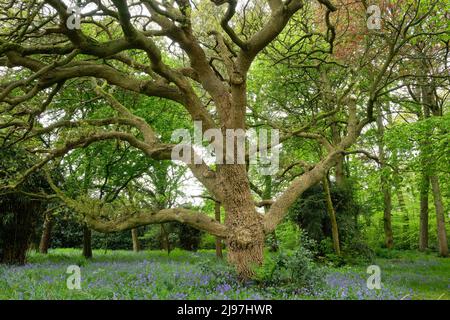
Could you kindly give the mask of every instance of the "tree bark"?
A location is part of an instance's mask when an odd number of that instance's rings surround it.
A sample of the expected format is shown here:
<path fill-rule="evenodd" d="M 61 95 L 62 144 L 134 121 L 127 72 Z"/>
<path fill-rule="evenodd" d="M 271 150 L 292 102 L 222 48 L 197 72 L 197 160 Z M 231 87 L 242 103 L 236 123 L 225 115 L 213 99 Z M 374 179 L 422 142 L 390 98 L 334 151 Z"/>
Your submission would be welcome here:
<path fill-rule="evenodd" d="M 336 185 L 340 187 L 344 187 L 345 186 L 346 178 L 346 174 L 344 164 L 344 157 L 342 156 L 340 156 L 337 161 L 337 163 L 335 167 L 335 171 Z"/>
<path fill-rule="evenodd" d="M 335 173 L 336 185 L 340 188 L 344 188 L 346 180 L 346 175 L 344 163 L 344 155 L 337 155 L 336 163 L 334 167 L 335 169 Z M 333 121 L 330 126 L 331 132 L 331 138 L 334 145 L 338 145 L 342 142 L 341 131 L 339 125 L 337 121 L 338 119 L 336 115 L 331 117 L 332 121 Z M 327 101 L 333 101 L 334 97 L 331 96 L 331 88 L 329 76 L 324 72 L 322 72 L 321 77 L 326 89 L 325 97 Z"/>
<path fill-rule="evenodd" d="M 424 139 L 419 142 L 420 152 L 421 174 L 421 179 L 419 187 L 420 193 L 420 214 L 419 237 L 419 250 L 424 251 L 428 248 L 429 242 L 429 200 L 430 178 L 430 169 L 429 167 L 432 161 L 429 158 L 429 152 L 430 144 L 428 140 Z M 416 92 L 416 96 L 421 98 L 419 98 L 418 102 L 422 103 L 423 107 L 418 113 L 419 121 L 430 117 L 431 112 L 429 106 L 433 100 L 426 86 L 422 86 L 419 91 Z"/>
<path fill-rule="evenodd" d="M 47 213 L 44 219 L 44 222 L 43 229 L 39 246 L 39 252 L 42 254 L 47 254 L 49 246 L 50 246 L 51 234 L 53 226 L 53 221 L 52 217 L 50 213 Z"/>
<path fill-rule="evenodd" d="M 225 224 L 228 228 L 229 232 L 227 239 L 227 258 L 230 263 L 235 266 L 241 279 L 250 279 L 254 274 L 254 268 L 262 264 L 263 260 L 263 252 L 265 235 L 262 222 L 263 216 L 256 211 L 253 198 L 251 194 L 245 165 L 224 165 L 220 167 L 220 175 L 224 182 L 223 184 L 225 196 L 223 204 L 226 214 Z"/>
<path fill-rule="evenodd" d="M 437 223 L 437 233 L 439 249 L 439 254 L 444 257 L 448 257 L 448 247 L 445 223 L 445 219 L 444 208 L 440 189 L 438 176 L 436 174 L 435 159 L 425 159 L 423 161 L 428 160 L 428 167 L 424 167 L 423 170 L 428 170 L 435 208 Z M 437 102 L 436 92 L 433 83 L 429 83 L 426 85 L 422 86 L 422 99 L 424 110 L 424 115 L 427 119 L 431 114 L 436 117 L 442 116 L 442 111 Z M 424 68 L 426 68 L 426 64 L 424 62 Z"/>
<path fill-rule="evenodd" d="M 324 191 L 325 201 L 326 199 L 327 210 L 330 218 L 331 224 L 332 237 L 333 241 L 333 245 L 335 252 L 338 256 L 341 255 L 340 245 L 339 240 L 339 236 L 338 227 L 336 219 L 335 211 L 333 206 L 329 184 L 327 176 L 325 176 L 322 180 Z"/>
<path fill-rule="evenodd" d="M 385 170 L 386 157 L 384 148 L 384 127 L 382 118 L 381 107 L 379 114 L 377 118 L 377 124 L 379 137 L 378 138 L 379 157 L 380 163 L 380 175 L 381 175 L 380 179 L 381 189 L 383 196 L 384 213 L 383 216 L 385 239 L 385 244 L 386 248 L 391 249 L 393 248 L 393 240 L 392 221 L 391 217 L 392 209 L 392 205 L 391 188 Z"/>
<path fill-rule="evenodd" d="M 393 247 L 393 240 L 392 221 L 391 217 L 392 207 L 392 202 L 390 188 L 388 187 L 386 182 L 382 178 L 382 188 L 384 208 L 384 214 L 383 219 L 384 223 L 385 241 L 385 245 L 388 249 L 392 249 Z"/>
<path fill-rule="evenodd" d="M 268 175 L 264 177 L 264 191 L 262 196 L 263 200 L 268 200 L 272 199 L 272 177 Z M 271 232 L 269 236 L 273 238 L 272 239 L 269 249 L 271 252 L 275 252 L 279 249 L 277 237 L 276 233 L 276 229 L 274 229 L 272 233 Z M 268 203 L 264 205 L 264 211 L 266 215 L 270 209 L 270 203 L 269 205 Z"/>
<path fill-rule="evenodd" d="M 346 175 L 344 163 L 344 159 L 345 159 L 343 155 L 339 155 L 337 158 L 335 168 L 335 173 L 336 185 L 341 188 L 345 186 L 346 179 Z M 338 126 L 334 123 L 331 128 L 332 132 L 332 138 L 334 145 L 338 145 L 341 141 L 341 135 Z"/>
<path fill-rule="evenodd" d="M 83 251 L 82 253 L 84 257 L 88 259 L 92 258 L 92 246 L 91 241 L 92 243 L 92 232 L 89 228 L 88 226 L 84 225 L 83 228 Z"/>
<path fill-rule="evenodd" d="M 26 258 L 26 252 L 29 244 L 25 245 L 23 243 L 17 244 L 8 243 L 3 246 L 2 258 L 1 262 L 5 264 L 12 265 L 21 265 L 25 264 Z"/>
<path fill-rule="evenodd" d="M 140 245 L 138 237 L 138 230 L 135 228 L 134 227 L 131 231 L 132 236 L 133 250 L 135 252 L 139 252 L 140 250 Z"/>
<path fill-rule="evenodd" d="M 215 245 L 216 249 L 216 257 L 220 259 L 223 259 L 222 246 L 222 238 L 216 236 L 216 241 Z M 220 202 L 216 201 L 215 202 L 215 217 L 216 221 L 221 222 L 221 214 L 220 209 L 221 211 L 221 206 Z"/>
<path fill-rule="evenodd" d="M 170 241 L 168 233 L 163 223 L 161 223 L 160 226 L 160 233 L 161 245 L 161 249 L 166 250 L 168 254 L 169 255 L 170 255 L 171 249 Z"/>
<path fill-rule="evenodd" d="M 25 232 L 21 235 L 16 237 L 13 241 L 8 241 L 12 239 L 10 239 L 6 242 L 3 245 L 1 261 L 2 263 L 14 265 L 21 265 L 25 264 L 26 258 L 26 253 L 28 248 L 29 242 L 29 238 L 31 235 L 31 233 Z"/>
<path fill-rule="evenodd" d="M 403 223 L 402 229 L 403 239 L 405 243 L 407 243 L 409 249 L 410 245 L 409 238 L 409 215 L 404 197 L 403 191 L 399 185 L 397 188 L 397 198 L 399 207 L 402 213 Z"/>
<path fill-rule="evenodd" d="M 436 214 L 437 224 L 437 232 L 439 248 L 439 252 L 440 256 L 444 257 L 448 257 L 448 247 L 446 231 L 445 224 L 445 217 L 443 204 L 441 194 L 438 177 L 435 175 L 430 175 L 430 179 L 434 201 Z"/>
<path fill-rule="evenodd" d="M 11 220 L 2 225 L 2 229 L 0 235 L 0 243 L 2 243 L 2 250 L 0 250 L 0 262 L 5 264 L 18 265 L 23 265 L 26 261 L 26 255 L 35 226 L 37 215 L 41 214 L 44 206 L 39 202 L 25 199 L 20 195 L 13 194 L 11 197 L 6 199 L 0 208 L 0 213 L 7 212 L 11 212 L 13 216 Z"/>
<path fill-rule="evenodd" d="M 424 251 L 428 248 L 429 230 L 429 207 L 428 203 L 429 185 L 430 184 L 429 177 L 424 171 L 422 174 L 422 180 L 420 186 L 420 219 L 419 242 L 419 250 Z"/>

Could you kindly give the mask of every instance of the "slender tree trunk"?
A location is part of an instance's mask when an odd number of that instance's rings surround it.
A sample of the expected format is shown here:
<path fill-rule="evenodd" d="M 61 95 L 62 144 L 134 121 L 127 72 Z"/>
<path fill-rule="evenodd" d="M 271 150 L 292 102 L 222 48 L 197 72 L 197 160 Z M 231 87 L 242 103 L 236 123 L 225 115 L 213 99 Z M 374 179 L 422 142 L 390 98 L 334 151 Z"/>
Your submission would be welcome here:
<path fill-rule="evenodd" d="M 336 185 L 341 188 L 345 186 L 346 179 L 346 175 L 344 161 L 344 157 L 342 154 L 337 157 L 335 168 L 335 173 Z M 341 135 L 339 129 L 339 128 L 335 122 L 331 127 L 333 144 L 338 145 L 341 141 Z"/>
<path fill-rule="evenodd" d="M 48 249 L 50 245 L 51 235 L 53 225 L 53 221 L 52 217 L 50 213 L 49 213 L 45 215 L 43 229 L 42 233 L 39 246 L 39 252 L 42 254 L 46 254 L 48 253 Z"/>
<path fill-rule="evenodd" d="M 135 252 L 139 252 L 140 250 L 140 245 L 138 237 L 138 232 L 137 228 L 133 228 L 131 231 L 133 247 L 133 251 Z"/>
<path fill-rule="evenodd" d="M 439 249 L 439 254 L 444 257 L 448 257 L 448 247 L 445 223 L 445 217 L 444 210 L 438 177 L 435 172 L 435 159 L 429 159 L 428 167 L 431 167 L 429 176 L 435 207 L 437 223 L 437 233 Z M 434 117 L 438 117 L 442 116 L 442 111 L 437 102 L 437 98 L 435 94 L 435 88 L 432 83 L 422 86 L 422 99 L 424 110 L 424 114 L 426 118 L 430 116 L 430 112 Z"/>
<path fill-rule="evenodd" d="M 383 125 L 381 109 L 377 118 L 377 123 L 379 138 L 378 144 L 381 174 L 380 183 L 383 196 L 384 212 L 383 220 L 384 224 L 385 242 L 385 246 L 389 249 L 393 249 L 393 240 L 392 221 L 391 217 L 392 211 L 392 205 L 391 188 L 389 182 L 389 180 L 386 175 L 385 168 L 386 159 L 384 147 L 384 125 Z"/>
<path fill-rule="evenodd" d="M 322 180 L 322 182 L 324 190 L 324 194 L 327 206 L 327 210 L 330 218 L 333 243 L 334 250 L 337 255 L 341 255 L 339 239 L 338 225 L 337 224 L 335 212 L 332 201 L 330 189 L 328 179 L 326 175 Z"/>
<path fill-rule="evenodd" d="M 222 240 L 220 237 L 216 237 L 216 241 L 215 245 L 216 249 L 216 257 L 220 259 L 223 259 L 222 246 Z M 216 221 L 221 222 L 221 206 L 220 202 L 216 201 L 215 202 L 215 217 Z"/>
<path fill-rule="evenodd" d="M 92 258 L 92 232 L 85 224 L 83 227 L 83 256 L 88 259 Z"/>
<path fill-rule="evenodd" d="M 439 252 L 440 256 L 444 257 L 448 257 L 448 247 L 446 231 L 445 224 L 445 217 L 443 204 L 440 189 L 438 178 L 436 175 L 431 175 L 430 178 L 435 207 L 437 223 L 437 232 L 439 248 Z"/>
<path fill-rule="evenodd" d="M 422 174 L 422 179 L 420 187 L 420 220 L 419 243 L 419 250 L 424 251 L 428 248 L 429 230 L 429 207 L 428 203 L 429 185 L 429 177 L 424 171 Z"/>
<path fill-rule="evenodd" d="M 382 185 L 383 192 L 384 214 L 383 221 L 384 221 L 385 243 L 385 244 L 388 249 L 392 249 L 393 247 L 393 241 L 392 222 L 391 217 L 392 207 L 392 203 L 391 194 L 389 188 L 386 183 L 383 180 Z"/>
<path fill-rule="evenodd" d="M 408 247 L 410 247 L 409 238 L 409 214 L 407 209 L 403 191 L 400 186 L 397 189 L 397 198 L 400 210 L 402 213 L 403 221 L 402 232 L 404 239 L 404 240 L 408 245 Z"/>
<path fill-rule="evenodd" d="M 420 150 L 421 172 L 421 179 L 419 188 L 420 192 L 420 215 L 419 238 L 419 250 L 424 251 L 428 248 L 429 242 L 429 199 L 430 179 L 429 172 L 430 160 L 427 153 L 430 146 L 429 141 L 425 140 L 420 142 Z M 421 91 L 423 106 L 423 112 L 418 115 L 419 119 L 430 118 L 430 110 L 427 104 L 431 103 L 432 99 L 425 87 L 421 87 Z"/>
<path fill-rule="evenodd" d="M 170 255 L 171 249 L 169 237 L 168 233 L 163 223 L 160 225 L 160 229 L 161 243 L 162 249 L 167 251 L 168 255 Z"/>
<path fill-rule="evenodd" d="M 82 255 L 88 259 L 92 258 L 92 232 L 86 224 L 83 224 L 83 246 Z M 89 149 L 85 149 L 85 154 L 88 160 L 87 164 L 85 168 L 83 186 L 83 192 L 86 196 L 88 194 L 89 186 L 91 182 L 92 178 L 92 162 L 93 158 Z"/>
<path fill-rule="evenodd" d="M 263 200 L 271 200 L 272 198 L 272 176 L 268 175 L 264 177 L 264 191 L 262 195 Z M 276 233 L 276 229 L 268 236 L 272 238 L 271 241 L 269 249 L 271 252 L 275 252 L 279 249 L 277 237 Z M 270 209 L 270 204 L 265 204 L 264 207 L 265 215 Z"/>

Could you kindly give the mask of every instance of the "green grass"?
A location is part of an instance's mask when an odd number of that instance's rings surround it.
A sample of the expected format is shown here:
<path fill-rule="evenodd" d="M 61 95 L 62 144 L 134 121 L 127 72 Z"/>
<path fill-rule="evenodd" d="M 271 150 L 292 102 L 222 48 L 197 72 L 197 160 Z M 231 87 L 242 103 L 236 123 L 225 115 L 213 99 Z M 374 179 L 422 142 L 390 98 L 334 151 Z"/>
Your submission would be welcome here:
<path fill-rule="evenodd" d="M 430 299 L 450 299 L 450 259 L 438 258 L 435 253 L 422 253 L 407 251 L 379 252 L 383 257 L 372 263 L 381 267 L 382 290 L 378 292 L 368 290 L 365 284 L 368 275 L 366 271 L 368 265 L 346 266 L 339 268 L 326 267 L 327 279 L 325 286 L 311 291 L 298 291 L 292 292 L 283 287 L 265 288 L 253 283 L 244 285 L 236 280 L 224 262 L 216 259 L 213 251 L 202 251 L 195 253 L 178 250 L 173 251 L 169 257 L 165 251 L 145 251 L 139 252 L 94 250 L 94 258 L 88 261 L 82 257 L 80 250 L 70 249 L 52 250 L 46 255 L 31 253 L 26 266 L 0 266 L 0 299 L 263 299 Z M 69 276 L 66 272 L 68 265 L 80 265 L 82 274 L 82 290 L 69 290 L 66 285 L 66 281 Z"/>
<path fill-rule="evenodd" d="M 450 300 L 450 259 L 446 258 L 438 257 L 435 252 L 430 252 L 424 253 L 411 250 L 404 251 L 392 250 L 382 250 L 382 257 L 377 257 L 372 264 L 378 265 L 381 270 L 381 275 L 382 283 L 394 288 L 401 288 L 411 291 L 406 298 L 416 299 Z M 337 272 L 344 273 L 354 272 L 364 276 L 367 266 L 349 266 L 333 269 Z"/>
<path fill-rule="evenodd" d="M 421 299 L 443 299 L 450 300 L 450 259 L 438 257 L 435 252 L 423 253 L 418 253 L 414 251 L 404 251 L 399 253 L 391 259 L 383 258 L 378 259 L 377 262 L 383 270 L 385 281 L 389 281 L 401 284 L 417 292 L 416 298 Z"/>

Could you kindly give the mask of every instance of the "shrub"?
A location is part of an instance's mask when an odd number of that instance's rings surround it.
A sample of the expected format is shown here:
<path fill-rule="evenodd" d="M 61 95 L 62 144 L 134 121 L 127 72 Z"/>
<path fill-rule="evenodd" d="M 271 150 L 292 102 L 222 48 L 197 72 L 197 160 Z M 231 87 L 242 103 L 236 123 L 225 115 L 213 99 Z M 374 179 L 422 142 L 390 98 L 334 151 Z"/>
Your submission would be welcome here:
<path fill-rule="evenodd" d="M 352 241 L 347 241 L 342 245 L 343 251 L 343 257 L 345 262 L 351 264 L 360 264 L 374 261 L 375 253 L 363 240 L 357 237 Z"/>
<path fill-rule="evenodd" d="M 216 237 L 208 233 L 204 233 L 202 237 L 201 236 L 200 247 L 198 248 L 203 249 L 215 249 L 216 245 Z"/>
<path fill-rule="evenodd" d="M 203 232 L 188 225 L 183 224 L 179 223 L 176 223 L 176 231 L 178 234 L 178 247 L 185 250 L 192 251 L 197 251 L 200 246 L 201 239 Z"/>
<path fill-rule="evenodd" d="M 342 255 L 340 256 L 336 255 L 333 246 L 332 240 L 328 238 L 321 241 L 318 247 L 318 251 L 320 252 L 319 260 L 328 262 L 337 267 L 341 266 L 345 264 L 361 264 L 369 262 L 372 262 L 375 257 L 375 253 L 363 240 L 356 236 L 352 241 L 348 240 L 341 242 L 341 249 Z"/>
<path fill-rule="evenodd" d="M 313 243 L 304 236 L 303 238 L 302 245 L 297 247 L 295 250 L 283 250 L 274 255 L 268 256 L 262 267 L 256 269 L 256 280 L 265 286 L 278 286 L 283 285 L 289 289 L 296 290 L 304 288 L 311 288 L 320 284 L 323 278 L 323 270 L 314 263 L 314 254 L 311 250 L 311 246 Z"/>
<path fill-rule="evenodd" d="M 195 251 L 199 249 L 201 244 L 202 236 L 204 233 L 190 226 L 176 222 L 164 223 L 164 229 L 167 235 L 171 251 L 175 248 L 179 248 L 190 251 Z M 139 238 L 143 241 L 146 248 L 153 249 L 168 249 L 164 247 L 167 245 L 165 235 L 162 231 L 160 225 L 151 225 L 146 227 L 145 234 Z"/>
<path fill-rule="evenodd" d="M 358 217 L 364 215 L 366 210 L 355 200 L 354 193 L 350 180 L 344 188 L 332 184 L 331 194 L 334 210 L 335 208 L 340 240 L 342 256 L 337 256 L 334 251 L 333 245 L 331 239 L 331 225 L 329 215 L 327 211 L 322 185 L 317 185 L 307 190 L 302 195 L 291 208 L 289 214 L 290 220 L 295 223 L 319 244 L 316 258 L 320 260 L 325 260 L 337 266 L 347 263 L 351 264 L 365 262 L 373 260 L 374 254 L 362 238 L 361 227 L 358 223 Z"/>
<path fill-rule="evenodd" d="M 275 246 L 270 242 L 276 241 L 276 246 L 283 250 L 295 250 L 299 245 L 299 227 L 295 224 L 289 221 L 288 221 L 279 225 L 276 230 L 276 237 L 269 237 L 266 243 L 270 246 Z"/>

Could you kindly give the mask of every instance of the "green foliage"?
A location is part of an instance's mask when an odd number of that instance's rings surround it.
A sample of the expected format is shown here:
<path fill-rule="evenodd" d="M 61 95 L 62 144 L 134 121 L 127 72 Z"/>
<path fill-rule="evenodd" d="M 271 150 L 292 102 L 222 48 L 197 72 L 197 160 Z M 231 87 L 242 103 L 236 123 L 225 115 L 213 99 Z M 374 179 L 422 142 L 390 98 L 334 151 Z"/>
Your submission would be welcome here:
<path fill-rule="evenodd" d="M 83 240 L 83 230 L 81 222 L 75 217 L 77 217 L 75 213 L 71 211 L 67 210 L 63 210 L 58 214 L 54 216 L 54 224 L 52 230 L 52 234 L 50 246 L 52 248 L 80 248 L 82 244 Z M 96 241 L 92 241 L 95 248 Z"/>
<path fill-rule="evenodd" d="M 390 149 L 398 151 L 399 164 L 417 171 L 425 169 L 429 171 L 432 170 L 447 171 L 447 165 L 450 161 L 450 147 L 449 143 L 450 137 L 448 131 L 450 124 L 450 114 L 444 114 L 443 116 L 437 117 L 432 117 L 411 123 L 396 124 L 386 132 L 386 141 Z M 421 162 L 421 156 L 425 156 L 427 167 L 423 167 L 424 162 Z"/>
<path fill-rule="evenodd" d="M 42 172 L 37 171 L 30 175 L 12 192 L 0 194 L 0 262 L 21 264 L 25 263 L 25 254 L 29 244 L 33 237 L 37 221 L 39 220 L 40 216 L 46 209 L 49 203 L 34 195 L 38 193 L 46 192 L 49 188 L 45 178 Z M 16 147 L 10 147 L 6 148 L 0 147 L 0 186 L 13 184 L 17 178 L 17 172 L 33 165 L 36 159 L 23 149 Z"/>
<path fill-rule="evenodd" d="M 290 209 L 289 217 L 291 221 L 297 224 L 307 234 L 319 244 L 317 254 L 321 257 L 337 265 L 344 263 L 358 263 L 373 260 L 373 251 L 366 245 L 358 223 L 358 218 L 362 215 L 363 207 L 354 200 L 354 193 L 349 182 L 345 187 L 340 188 L 332 184 L 331 192 L 331 196 L 336 215 L 341 245 L 342 256 L 335 255 L 331 239 L 331 224 L 325 201 L 324 192 L 321 185 L 317 185 L 305 191 L 302 195 Z"/>
<path fill-rule="evenodd" d="M 267 245 L 271 245 L 270 241 L 276 242 L 276 244 L 281 250 L 285 249 L 286 250 L 292 250 L 296 249 L 299 245 L 299 233 L 300 231 L 298 226 L 290 221 L 286 221 L 277 226 L 274 237 L 270 237 L 266 240 Z"/>
<path fill-rule="evenodd" d="M 178 248 L 190 251 L 195 251 L 201 248 L 205 248 L 201 244 L 204 233 L 190 226 L 176 222 L 164 224 L 164 229 L 167 235 L 169 241 L 170 249 Z M 151 249 L 162 249 L 166 244 L 167 239 L 160 225 L 152 225 L 147 227 L 144 235 L 140 238 L 143 242 L 144 247 Z"/>
<path fill-rule="evenodd" d="M 373 262 L 375 257 L 375 254 L 372 248 L 368 246 L 365 240 L 361 235 L 357 235 L 352 241 L 347 241 L 343 243 L 342 248 L 342 252 L 343 252 L 342 256 L 344 263 L 355 264 L 365 264 Z"/>
<path fill-rule="evenodd" d="M 216 237 L 210 234 L 206 233 L 204 233 L 202 237 L 199 245 L 201 249 L 215 249 L 216 243 Z"/>
<path fill-rule="evenodd" d="M 130 230 L 128 230 L 119 232 L 106 234 L 93 231 L 92 236 L 92 247 L 94 248 L 108 250 L 130 250 L 132 247 L 132 239 Z"/>
<path fill-rule="evenodd" d="M 82 226 L 72 211 L 65 213 L 61 213 L 55 217 L 55 224 L 53 228 L 52 237 L 51 248 L 81 248 L 83 241 L 83 235 Z M 171 248 L 179 248 L 192 251 L 200 249 L 213 249 L 215 246 L 215 238 L 210 235 L 212 243 L 207 245 L 202 242 L 203 238 L 207 237 L 206 234 L 192 227 L 178 223 L 166 223 L 165 228 L 168 233 Z M 126 250 L 132 248 L 131 231 L 127 231 L 117 232 L 109 234 L 105 234 L 93 231 L 92 235 L 92 246 L 94 249 L 115 250 Z M 159 225 L 152 225 L 143 228 L 139 228 L 141 234 L 139 237 L 142 248 L 153 249 L 161 249 L 163 246 L 162 242 L 164 241 L 163 236 Z"/>
<path fill-rule="evenodd" d="M 179 223 L 176 223 L 176 231 L 178 234 L 178 244 L 179 248 L 190 251 L 196 251 L 199 249 L 202 235 L 204 232 L 187 225 Z"/>
<path fill-rule="evenodd" d="M 416 206 L 408 207 L 409 211 L 416 213 L 409 219 L 407 227 L 405 224 L 404 215 L 406 215 L 395 207 L 392 214 L 392 226 L 394 237 L 394 247 L 399 250 L 418 249 L 419 239 L 419 218 L 418 213 L 420 209 Z M 378 253 L 378 249 L 384 247 L 383 220 L 383 212 L 378 211 L 371 216 L 372 223 L 364 228 L 365 242 Z M 437 229 L 434 207 L 430 200 L 429 217 L 429 232 L 428 237 L 430 250 L 437 250 L 438 246 Z M 446 226 L 447 234 L 450 234 L 450 227 L 447 222 Z M 450 239 L 448 238 L 448 242 L 450 246 Z"/>
<path fill-rule="evenodd" d="M 304 192 L 290 210 L 290 217 L 292 221 L 298 224 L 301 228 L 307 232 L 310 237 L 319 242 L 325 238 L 331 236 L 331 224 L 325 201 L 324 192 L 321 185 L 317 185 Z M 339 230 L 340 239 L 344 240 L 351 237 L 356 231 L 357 226 L 356 221 L 357 217 L 360 213 L 361 207 L 352 199 L 352 190 L 337 187 L 333 185 L 331 189 L 331 195 Z"/>
<path fill-rule="evenodd" d="M 301 244 L 294 250 L 281 250 L 278 252 L 267 256 L 262 266 L 256 269 L 256 280 L 266 286 L 277 286 L 281 285 L 290 289 L 311 288 L 315 286 L 319 286 L 323 277 L 323 271 L 314 261 L 314 249 L 315 243 L 303 234 Z"/>

